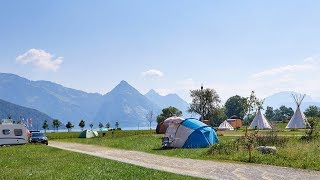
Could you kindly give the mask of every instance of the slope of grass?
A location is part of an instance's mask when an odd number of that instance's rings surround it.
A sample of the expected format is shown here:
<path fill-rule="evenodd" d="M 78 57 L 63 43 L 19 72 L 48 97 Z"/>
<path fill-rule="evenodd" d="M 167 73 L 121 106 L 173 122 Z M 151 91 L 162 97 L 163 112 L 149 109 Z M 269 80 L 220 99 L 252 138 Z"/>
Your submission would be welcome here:
<path fill-rule="evenodd" d="M 197 179 L 191 177 L 174 174 L 145 168 L 133 165 L 118 162 L 74 152 L 66 151 L 42 145 L 28 144 L 19 146 L 3 147 L 0 148 L 0 173 L 1 179 Z"/>

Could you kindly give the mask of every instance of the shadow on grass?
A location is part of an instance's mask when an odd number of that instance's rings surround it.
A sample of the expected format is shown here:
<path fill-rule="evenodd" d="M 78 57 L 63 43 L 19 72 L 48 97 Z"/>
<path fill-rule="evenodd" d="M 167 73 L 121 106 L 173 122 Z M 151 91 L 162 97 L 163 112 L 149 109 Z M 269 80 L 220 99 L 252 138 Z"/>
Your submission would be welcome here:
<path fill-rule="evenodd" d="M 171 150 L 176 148 L 166 148 L 160 147 L 162 148 L 153 148 L 152 150 L 158 151 L 161 150 Z"/>

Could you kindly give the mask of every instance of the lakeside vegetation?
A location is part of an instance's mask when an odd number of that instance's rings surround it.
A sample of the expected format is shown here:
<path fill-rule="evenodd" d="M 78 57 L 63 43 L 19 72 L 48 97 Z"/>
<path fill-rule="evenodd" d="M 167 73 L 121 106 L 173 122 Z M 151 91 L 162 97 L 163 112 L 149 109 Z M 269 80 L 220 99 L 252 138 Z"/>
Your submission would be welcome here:
<path fill-rule="evenodd" d="M 134 165 L 119 162 L 74 152 L 62 150 L 55 148 L 39 144 L 29 144 L 20 146 L 0 147 L 0 169 L 1 179 L 198 179 L 191 177 L 145 168 Z"/>
<path fill-rule="evenodd" d="M 244 135 L 244 130 L 222 132 L 224 136 L 219 136 L 220 147 L 223 151 L 219 153 L 211 148 L 187 149 L 169 149 L 165 150 L 161 149 L 161 139 L 163 135 L 154 134 L 147 130 L 141 130 L 139 131 L 116 131 L 113 135 L 111 132 L 107 132 L 105 137 L 100 137 L 91 139 L 73 138 L 76 134 L 79 135 L 79 133 L 52 133 L 48 134 L 48 137 L 53 139 L 61 141 L 82 143 L 123 149 L 141 151 L 161 155 L 188 158 L 210 160 L 228 161 L 235 162 L 248 162 L 248 154 L 246 150 L 240 147 L 237 151 L 230 149 L 230 145 L 239 138 L 238 136 Z M 252 163 L 264 164 L 282 166 L 306 169 L 320 170 L 320 141 L 316 140 L 310 141 L 302 141 L 301 137 L 306 132 L 303 130 L 292 131 L 284 130 L 278 132 L 277 137 L 281 137 L 286 138 L 285 142 L 280 146 L 277 146 L 277 153 L 273 154 L 262 154 L 256 150 L 253 150 L 252 155 Z M 258 135 L 263 136 L 268 135 L 268 131 L 259 131 Z M 253 133 L 253 131 L 249 131 L 249 133 Z M 64 138 L 59 139 L 60 136 Z"/>

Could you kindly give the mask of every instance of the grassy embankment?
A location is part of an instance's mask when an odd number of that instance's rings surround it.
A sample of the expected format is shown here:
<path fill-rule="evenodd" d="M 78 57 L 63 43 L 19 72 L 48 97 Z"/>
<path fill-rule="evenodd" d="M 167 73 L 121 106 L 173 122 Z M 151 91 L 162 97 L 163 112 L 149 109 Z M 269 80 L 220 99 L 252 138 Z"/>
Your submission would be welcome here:
<path fill-rule="evenodd" d="M 248 152 L 242 148 L 232 153 L 223 154 L 210 153 L 210 148 L 190 149 L 177 149 L 161 150 L 161 138 L 163 135 L 152 134 L 148 131 L 144 130 L 145 131 L 116 131 L 112 136 L 111 132 L 107 132 L 106 136 L 97 138 L 90 139 L 70 138 L 79 135 L 79 133 L 52 133 L 48 134 L 49 139 L 55 139 L 61 141 L 65 141 L 89 144 L 132 150 L 142 151 L 162 155 L 196 159 L 217 160 L 227 161 L 248 162 Z M 288 142 L 283 145 L 285 146 L 277 146 L 277 154 L 262 154 L 255 150 L 253 152 L 253 163 L 265 164 L 282 166 L 316 170 L 320 170 L 320 141 L 305 142 L 300 140 L 300 137 L 304 134 L 304 130 L 295 131 L 279 130 L 278 136 L 285 136 L 288 138 Z M 241 135 L 245 135 L 243 130 L 238 131 L 230 132 L 223 132 L 224 136 L 219 136 L 220 143 L 231 143 Z M 267 131 L 259 131 L 259 134 L 267 134 Z M 59 138 L 59 136 L 65 138 L 63 139 Z M 248 132 L 252 134 L 252 131 Z"/>
<path fill-rule="evenodd" d="M 0 147 L 0 179 L 196 179 L 196 178 L 169 173 L 145 168 L 133 165 L 118 162 L 74 152 L 62 150 L 39 144 L 28 144 L 26 145 L 4 147 Z"/>

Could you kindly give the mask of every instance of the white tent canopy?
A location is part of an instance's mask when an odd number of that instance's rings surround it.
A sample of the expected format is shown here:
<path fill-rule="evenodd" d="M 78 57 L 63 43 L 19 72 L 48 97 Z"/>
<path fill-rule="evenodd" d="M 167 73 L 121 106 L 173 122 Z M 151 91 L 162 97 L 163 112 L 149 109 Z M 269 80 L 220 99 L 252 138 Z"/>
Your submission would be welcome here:
<path fill-rule="evenodd" d="M 218 130 L 234 130 L 234 129 L 226 120 L 224 121 L 219 125 Z"/>
<path fill-rule="evenodd" d="M 258 111 L 254 119 L 250 125 L 249 129 L 272 129 L 272 128 L 268 121 L 262 113 L 260 109 L 258 109 Z"/>
<path fill-rule="evenodd" d="M 290 120 L 286 127 L 288 129 L 294 129 L 305 128 L 309 126 L 308 121 L 307 123 L 306 118 L 302 111 L 301 113 L 300 107 L 301 103 L 305 96 L 306 95 L 300 96 L 296 95 L 292 95 L 297 105 L 297 108 L 294 114 Z"/>

